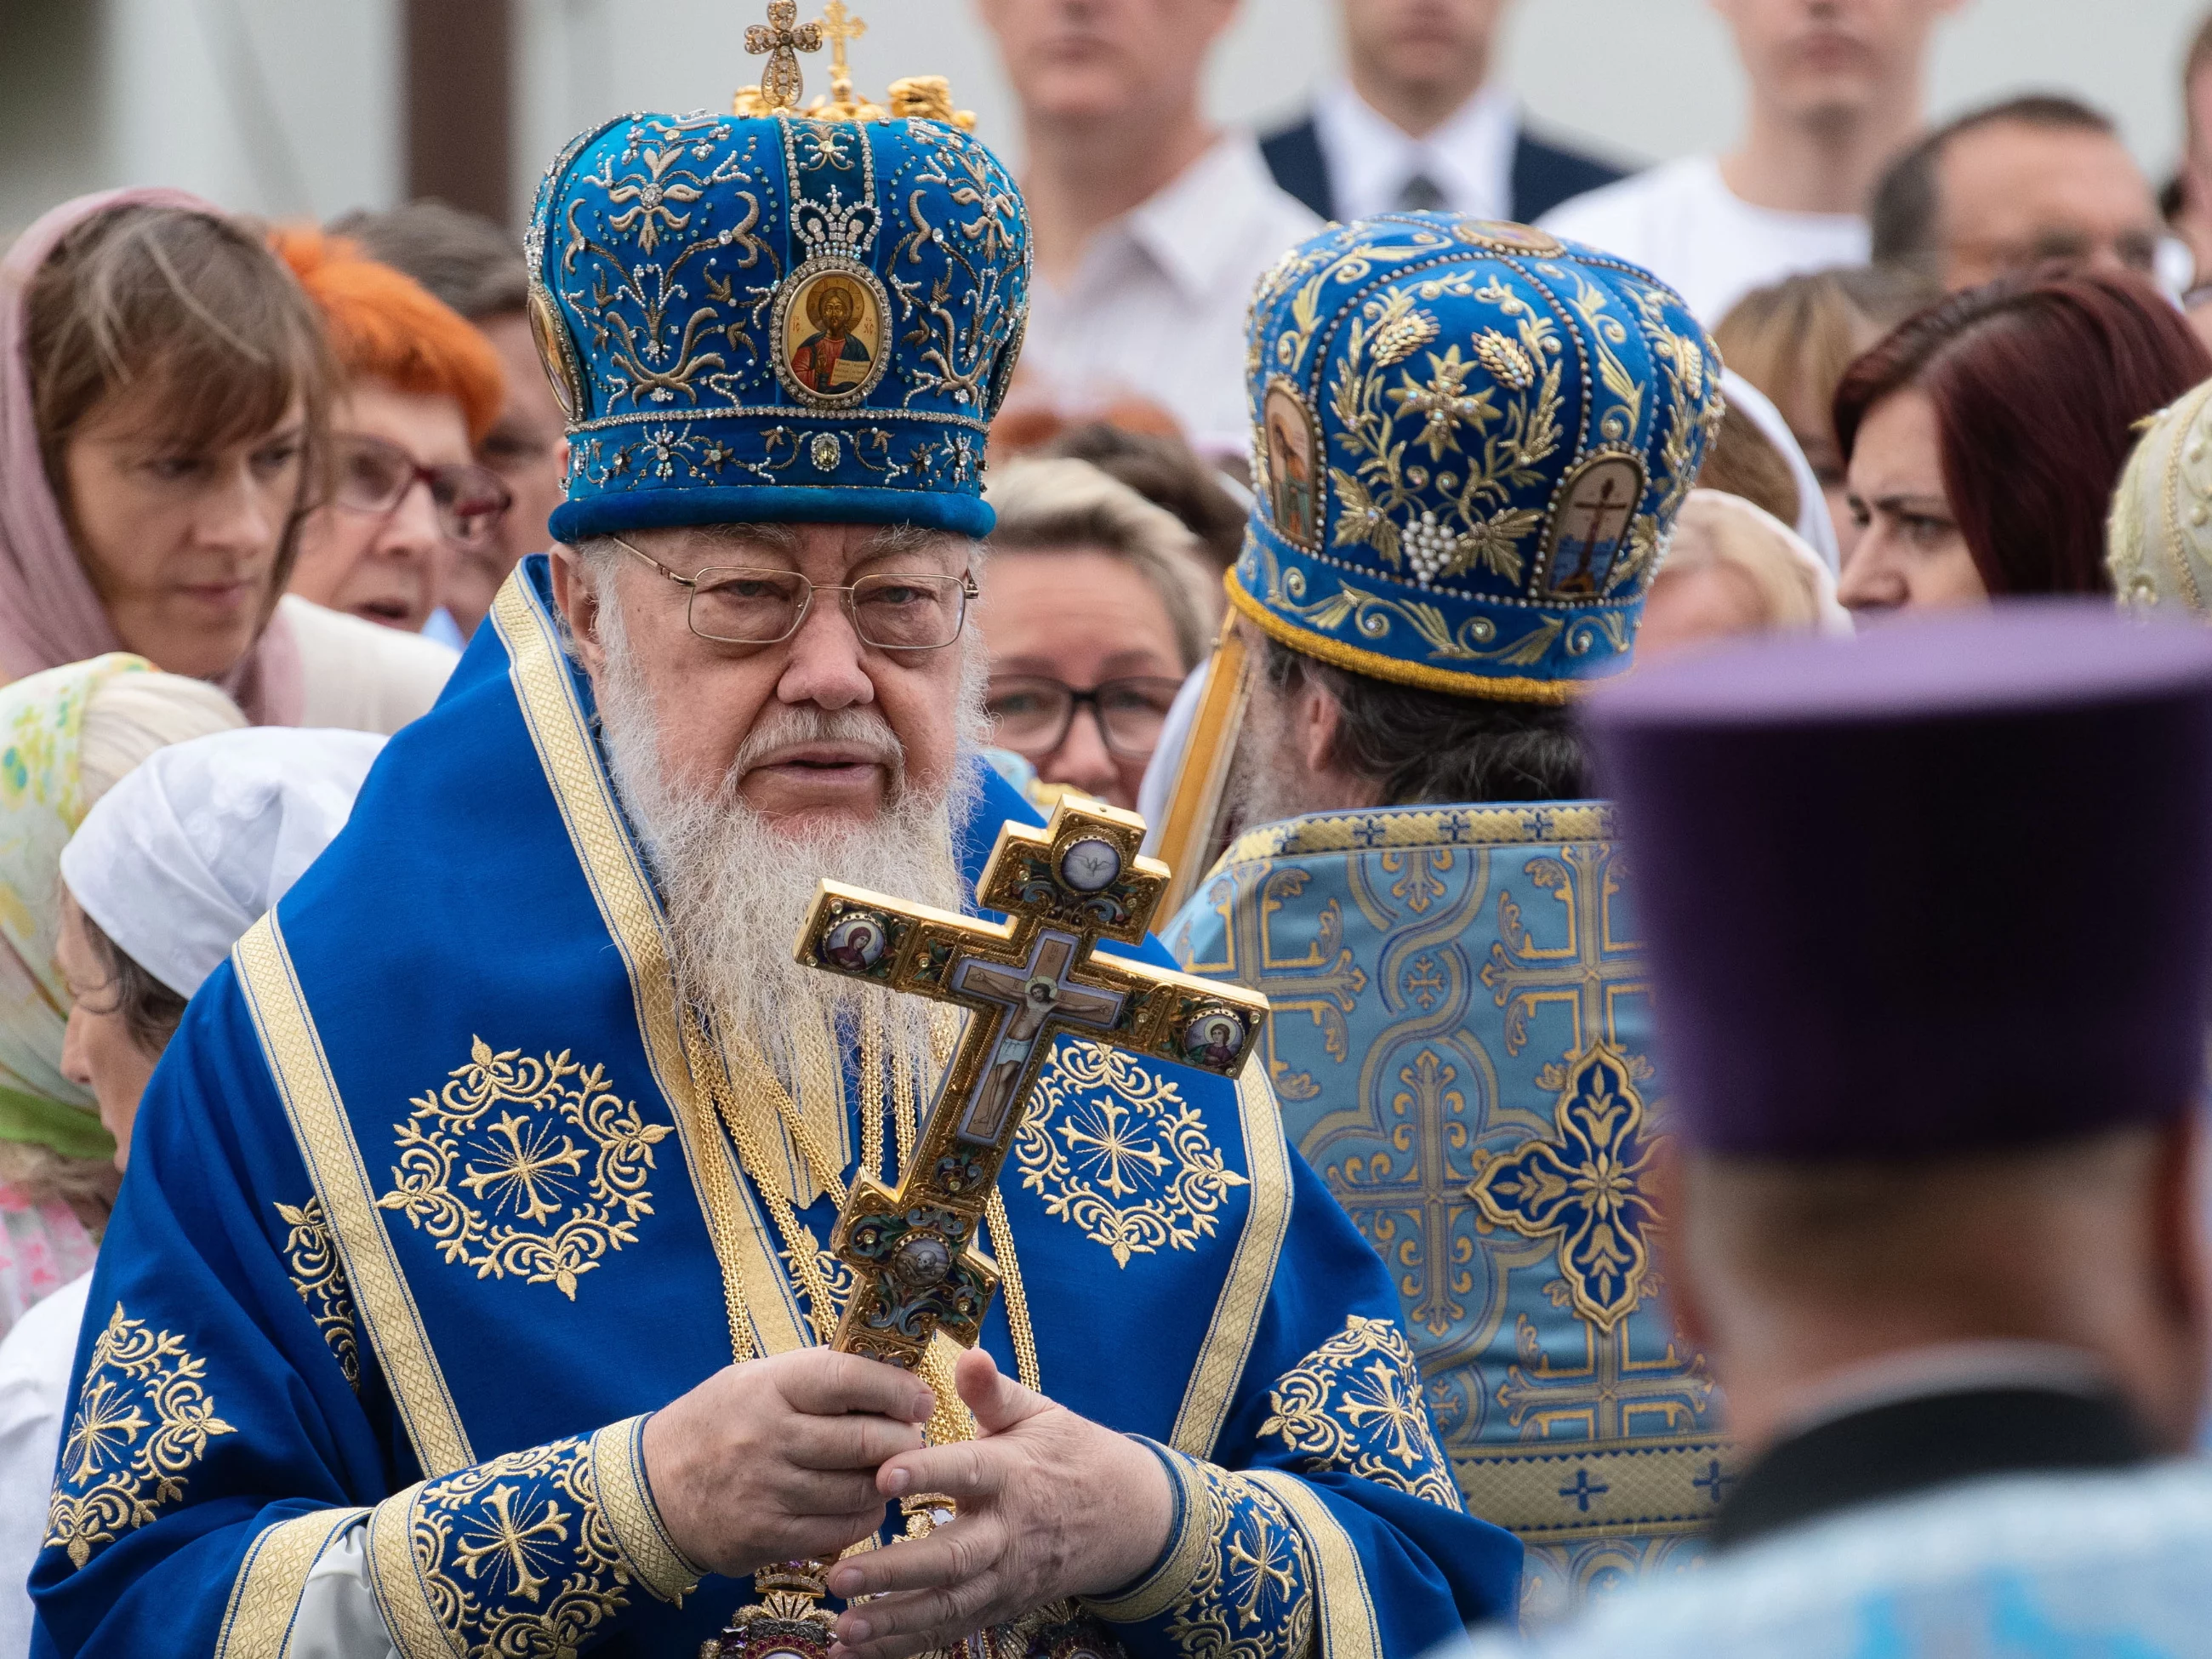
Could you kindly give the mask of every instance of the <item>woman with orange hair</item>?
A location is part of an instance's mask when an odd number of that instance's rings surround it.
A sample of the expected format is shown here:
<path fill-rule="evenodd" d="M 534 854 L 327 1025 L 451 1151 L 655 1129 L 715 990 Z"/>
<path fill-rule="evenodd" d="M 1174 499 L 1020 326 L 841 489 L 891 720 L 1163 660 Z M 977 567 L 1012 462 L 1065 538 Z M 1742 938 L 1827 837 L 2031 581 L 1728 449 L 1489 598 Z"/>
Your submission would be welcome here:
<path fill-rule="evenodd" d="M 475 328 L 406 275 L 363 257 L 353 242 L 310 228 L 279 230 L 272 242 L 319 311 L 340 377 L 332 407 L 329 492 L 306 522 L 290 589 L 319 605 L 408 633 L 419 633 L 439 609 L 441 589 L 457 555 L 493 539 L 512 498 L 502 480 L 473 461 L 474 447 L 498 418 L 505 394 L 496 351 Z"/>

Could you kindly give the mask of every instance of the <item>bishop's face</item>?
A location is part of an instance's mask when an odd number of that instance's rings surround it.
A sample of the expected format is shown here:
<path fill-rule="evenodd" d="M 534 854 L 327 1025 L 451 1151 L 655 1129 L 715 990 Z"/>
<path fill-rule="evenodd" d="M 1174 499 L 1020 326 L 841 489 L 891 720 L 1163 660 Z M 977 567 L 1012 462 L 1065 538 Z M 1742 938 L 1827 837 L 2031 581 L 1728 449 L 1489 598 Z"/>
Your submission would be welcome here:
<path fill-rule="evenodd" d="M 629 649 L 653 703 L 664 782 L 680 794 L 710 799 L 743 759 L 736 793 L 757 813 L 794 833 L 881 817 L 900 785 L 926 799 L 941 799 L 950 789 L 957 760 L 963 644 L 922 651 L 887 651 L 863 642 L 837 592 L 818 592 L 795 635 L 775 645 L 736 647 L 699 638 L 687 621 L 690 591 L 638 559 L 625 559 L 605 589 L 620 605 Z M 732 528 L 636 531 L 623 539 L 678 575 L 734 566 L 797 572 L 821 589 L 847 586 L 873 572 L 958 576 L 967 570 L 970 544 L 949 535 L 916 545 L 871 526 L 767 526 L 756 535 Z M 566 550 L 554 562 L 556 594 L 586 671 L 597 683 L 606 667 L 592 586 Z M 789 717 L 811 710 L 854 716 L 840 724 L 872 727 L 873 738 L 780 739 L 775 733 L 812 724 Z"/>

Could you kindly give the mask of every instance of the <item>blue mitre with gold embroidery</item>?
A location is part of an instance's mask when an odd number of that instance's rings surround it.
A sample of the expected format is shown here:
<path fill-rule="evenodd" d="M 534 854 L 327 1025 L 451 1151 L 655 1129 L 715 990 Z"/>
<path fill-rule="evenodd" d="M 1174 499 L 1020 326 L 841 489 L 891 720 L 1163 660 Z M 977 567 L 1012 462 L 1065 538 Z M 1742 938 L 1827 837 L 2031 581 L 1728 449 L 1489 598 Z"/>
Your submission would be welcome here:
<path fill-rule="evenodd" d="M 1626 669 L 1648 587 L 1723 410 L 1718 352 L 1678 296 L 1638 266 L 1522 226 L 1407 212 L 1328 228 L 1287 254 L 1256 294 L 1249 331 L 1255 503 L 1244 549 L 1228 583 L 1233 603 L 1283 644 L 1342 668 L 1432 690 L 1522 701 L 1564 702 L 1577 685 Z"/>
<path fill-rule="evenodd" d="M 989 150 L 955 125 L 941 82 L 905 82 L 895 88 L 890 106 L 826 116 L 791 108 L 743 117 L 635 115 L 605 124 L 571 142 L 542 183 L 526 240 L 533 331 L 567 421 L 571 452 L 566 501 L 550 520 L 560 540 L 661 525 L 778 521 L 906 523 L 981 538 L 994 522 L 980 486 L 986 433 L 1012 374 L 1026 316 L 1030 254 L 1026 213 L 1013 180 Z"/>

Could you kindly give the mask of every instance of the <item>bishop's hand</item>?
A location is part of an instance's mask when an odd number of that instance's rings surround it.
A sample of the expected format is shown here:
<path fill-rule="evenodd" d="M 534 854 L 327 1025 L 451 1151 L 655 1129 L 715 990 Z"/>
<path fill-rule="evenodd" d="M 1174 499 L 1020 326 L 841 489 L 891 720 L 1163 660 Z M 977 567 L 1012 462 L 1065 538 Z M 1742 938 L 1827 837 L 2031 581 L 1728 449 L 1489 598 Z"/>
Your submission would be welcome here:
<path fill-rule="evenodd" d="M 766 1564 L 828 1557 L 878 1530 L 885 1513 L 877 1472 L 886 1458 L 920 1449 L 934 1400 L 927 1384 L 893 1366 L 820 1347 L 809 1347 L 730 1366 L 653 1415 L 644 1428 L 643 1449 L 651 1489 L 672 1540 L 694 1564 L 726 1576 L 744 1577 Z"/>
<path fill-rule="evenodd" d="M 891 1498 L 924 1492 L 957 1498 L 959 1516 L 925 1539 L 894 1544 L 838 1564 L 827 1585 L 839 1596 L 881 1595 L 841 1615 L 830 1659 L 896 1659 L 950 1644 L 963 1635 L 1019 1617 L 1056 1598 L 1118 1591 L 1150 1570 L 1167 1546 L 1175 1498 L 1166 1473 L 1148 1449 L 1050 1401 L 1000 1373 L 988 1353 L 978 1349 L 961 1356 L 956 1372 L 959 1391 L 978 1420 L 981 1438 L 896 1455 L 877 1474 L 877 1489 Z"/>

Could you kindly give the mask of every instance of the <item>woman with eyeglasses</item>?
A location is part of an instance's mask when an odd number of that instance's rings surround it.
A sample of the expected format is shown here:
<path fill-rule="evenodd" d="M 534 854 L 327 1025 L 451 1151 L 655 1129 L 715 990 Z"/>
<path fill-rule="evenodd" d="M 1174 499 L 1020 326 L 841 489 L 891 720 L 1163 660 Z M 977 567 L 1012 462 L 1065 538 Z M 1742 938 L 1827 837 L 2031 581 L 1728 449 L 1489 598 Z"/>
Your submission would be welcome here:
<path fill-rule="evenodd" d="M 285 265 L 253 231 L 198 198 L 172 190 L 134 190 L 82 198 L 53 210 L 16 240 L 0 264 L 0 683 L 120 649 L 222 689 L 253 722 L 392 732 L 434 702 L 453 659 L 449 651 L 324 611 L 285 592 L 303 520 L 322 477 L 332 370 L 319 316 Z"/>
<path fill-rule="evenodd" d="M 420 633 L 441 605 L 441 591 L 458 557 L 495 540 L 513 497 L 499 475 L 475 463 L 473 445 L 498 418 L 504 396 L 502 373 L 495 351 L 480 333 L 408 276 L 362 256 L 354 243 L 309 228 L 286 228 L 273 241 L 321 313 L 337 370 L 326 494 L 307 523 L 291 590 L 323 605 L 408 634 Z"/>
<path fill-rule="evenodd" d="M 988 702 L 994 744 L 1030 762 L 1042 783 L 1066 787 L 1131 809 L 1177 690 L 1208 648 L 1223 602 L 1193 536 L 1177 519 L 1086 461 L 1053 459 L 1016 462 L 995 476 L 988 497 L 998 515 L 977 617 L 990 661 Z"/>

